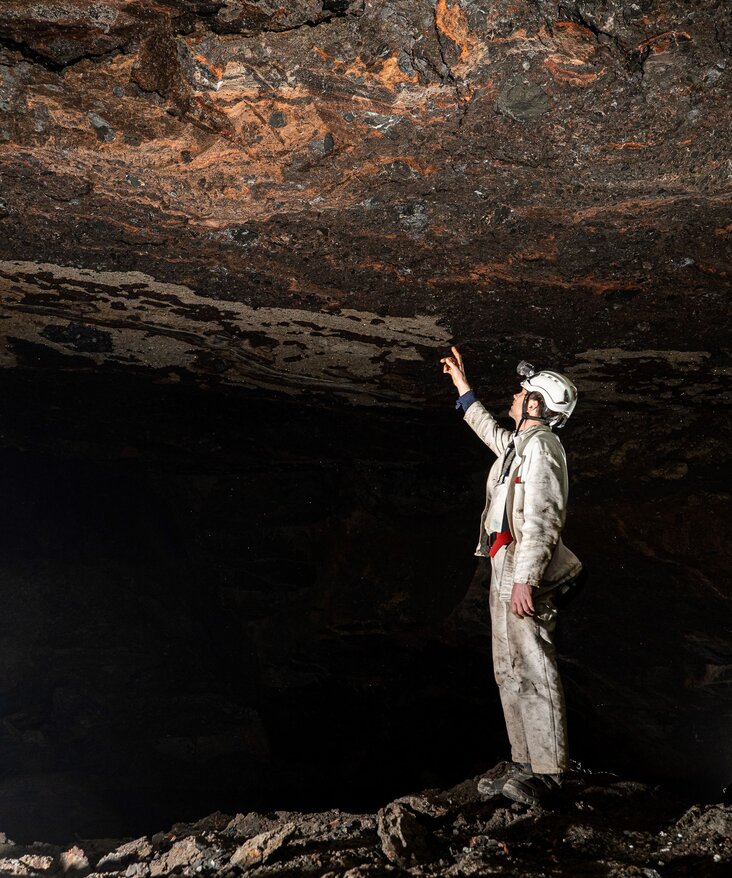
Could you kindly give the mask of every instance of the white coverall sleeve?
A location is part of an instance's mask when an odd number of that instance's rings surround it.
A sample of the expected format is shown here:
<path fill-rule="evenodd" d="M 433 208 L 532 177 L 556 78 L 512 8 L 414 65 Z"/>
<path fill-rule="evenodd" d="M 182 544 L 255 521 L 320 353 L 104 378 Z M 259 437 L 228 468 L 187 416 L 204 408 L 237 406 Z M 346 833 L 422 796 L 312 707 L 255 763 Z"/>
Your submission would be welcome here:
<path fill-rule="evenodd" d="M 464 419 L 483 442 L 498 456 L 503 453 L 511 438 L 512 434 L 509 430 L 501 427 L 480 401 L 474 401 L 465 412 Z"/>
<path fill-rule="evenodd" d="M 515 555 L 513 581 L 534 586 L 539 586 L 559 540 L 566 516 L 567 492 L 566 470 L 564 462 L 546 450 L 535 450 L 525 473 L 522 536 Z"/>

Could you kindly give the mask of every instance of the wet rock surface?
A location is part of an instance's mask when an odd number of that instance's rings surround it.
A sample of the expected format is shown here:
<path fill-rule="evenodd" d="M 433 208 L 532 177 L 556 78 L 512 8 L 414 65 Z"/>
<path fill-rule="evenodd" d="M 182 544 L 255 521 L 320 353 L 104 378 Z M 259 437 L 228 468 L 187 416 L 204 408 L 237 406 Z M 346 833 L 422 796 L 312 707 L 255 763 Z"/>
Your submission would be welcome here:
<path fill-rule="evenodd" d="M 14 875 L 121 876 L 131 878 L 168 875 L 273 876 L 313 875 L 322 878 L 365 878 L 369 876 L 526 876 L 577 875 L 644 878 L 663 876 L 722 876 L 732 864 L 732 805 L 714 804 L 689 806 L 659 788 L 622 780 L 615 776 L 575 772 L 567 779 L 561 800 L 551 809 L 518 806 L 499 796 L 486 800 L 477 795 L 477 777 L 444 791 L 434 789 L 401 798 L 382 806 L 376 814 L 355 814 L 336 809 L 313 813 L 282 811 L 228 815 L 218 812 L 195 822 L 174 824 L 168 831 L 130 840 L 97 839 L 80 840 L 70 848 L 39 843 L 20 845 L 0 835 L 0 873 Z"/>

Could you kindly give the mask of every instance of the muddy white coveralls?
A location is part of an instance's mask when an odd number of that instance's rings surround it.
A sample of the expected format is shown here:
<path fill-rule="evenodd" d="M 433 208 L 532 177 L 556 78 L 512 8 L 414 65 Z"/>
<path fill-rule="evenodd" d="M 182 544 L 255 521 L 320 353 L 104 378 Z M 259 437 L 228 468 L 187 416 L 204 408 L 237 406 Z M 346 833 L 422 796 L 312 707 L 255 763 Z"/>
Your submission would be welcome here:
<path fill-rule="evenodd" d="M 561 442 L 548 426 L 540 424 L 515 434 L 501 427 L 477 399 L 465 411 L 464 420 L 497 456 L 488 477 L 476 556 L 490 557 L 489 532 L 501 518 L 507 522 L 511 540 L 491 557 L 492 572 L 490 592 L 494 673 L 499 689 L 514 763 L 530 763 L 534 773 L 557 774 L 568 769 L 568 755 L 565 702 L 553 640 L 557 611 L 552 598 L 552 589 L 578 575 L 583 565 L 560 539 L 566 513 L 568 483 L 566 459 Z M 510 603 L 514 581 L 531 585 L 535 614 L 521 619 L 511 612 Z M 509 446 L 513 438 L 515 451 Z M 505 474 L 504 488 L 500 485 Z"/>

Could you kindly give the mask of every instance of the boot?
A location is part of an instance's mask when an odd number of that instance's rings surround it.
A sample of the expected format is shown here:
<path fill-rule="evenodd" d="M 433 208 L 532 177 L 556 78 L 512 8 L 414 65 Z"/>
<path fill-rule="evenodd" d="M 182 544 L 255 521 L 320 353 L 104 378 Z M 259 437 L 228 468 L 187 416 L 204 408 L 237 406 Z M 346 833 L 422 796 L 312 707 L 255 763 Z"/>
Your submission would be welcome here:
<path fill-rule="evenodd" d="M 491 769 L 478 781 L 477 786 L 478 791 L 481 796 L 487 798 L 499 795 L 502 791 L 506 782 L 510 779 L 530 775 L 531 771 L 530 764 L 517 763 L 510 761 L 505 761 L 499 763 Z"/>
<path fill-rule="evenodd" d="M 509 779 L 502 788 L 502 794 L 510 800 L 527 805 L 546 805 L 555 799 L 561 791 L 563 780 L 563 774 L 531 774 L 515 776 Z"/>

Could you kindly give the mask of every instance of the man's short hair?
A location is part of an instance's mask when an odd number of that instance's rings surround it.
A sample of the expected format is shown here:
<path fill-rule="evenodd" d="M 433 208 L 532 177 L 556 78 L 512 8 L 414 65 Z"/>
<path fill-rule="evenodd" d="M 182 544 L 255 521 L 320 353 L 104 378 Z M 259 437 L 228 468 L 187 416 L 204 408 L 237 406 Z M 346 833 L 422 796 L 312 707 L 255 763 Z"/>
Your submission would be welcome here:
<path fill-rule="evenodd" d="M 539 416 L 546 419 L 551 420 L 552 417 L 556 417 L 558 413 L 548 408 L 547 407 L 543 395 L 537 391 L 530 391 L 527 395 L 527 406 L 530 401 L 537 401 L 539 404 Z"/>

